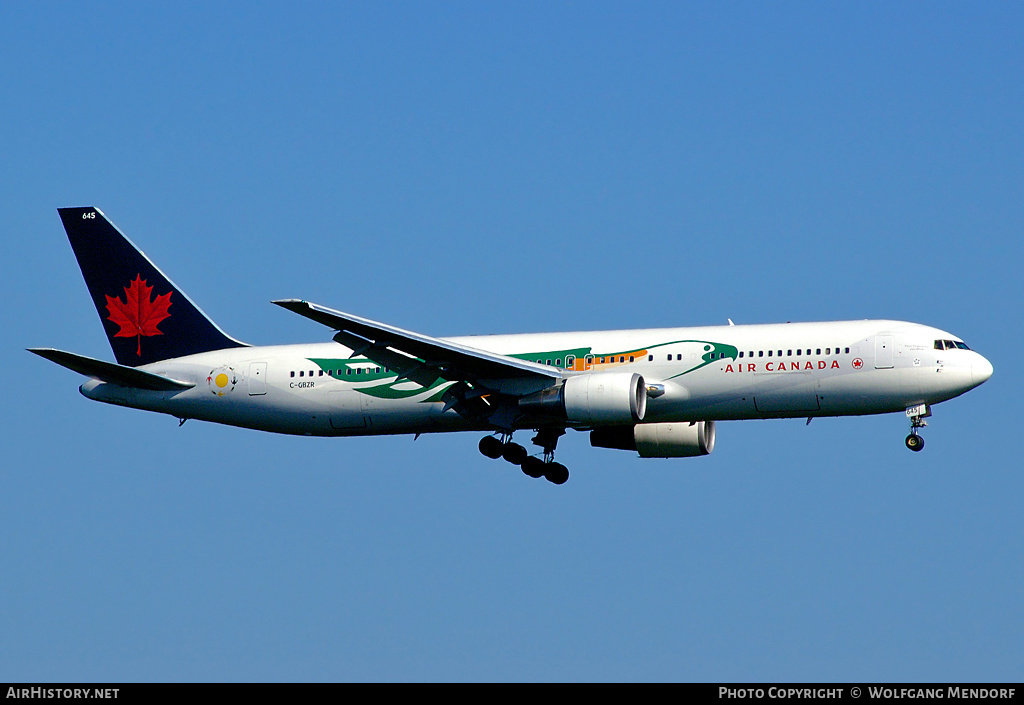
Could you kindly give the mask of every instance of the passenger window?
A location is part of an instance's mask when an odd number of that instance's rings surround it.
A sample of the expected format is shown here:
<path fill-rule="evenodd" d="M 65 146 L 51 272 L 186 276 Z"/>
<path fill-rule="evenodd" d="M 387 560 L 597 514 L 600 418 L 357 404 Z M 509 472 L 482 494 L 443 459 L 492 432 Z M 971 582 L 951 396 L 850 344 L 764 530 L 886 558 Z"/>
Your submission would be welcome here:
<path fill-rule="evenodd" d="M 295 372 L 294 370 L 290 372 L 290 376 L 294 378 L 295 376 Z"/>
<path fill-rule="evenodd" d="M 744 352 L 742 351 L 739 352 L 739 357 L 742 358 L 744 357 Z"/>
<path fill-rule="evenodd" d="M 758 357 L 764 357 L 764 351 L 758 351 Z"/>
<path fill-rule="evenodd" d="M 768 352 L 768 356 L 771 357 L 773 356 L 773 351 L 769 350 Z"/>
<path fill-rule="evenodd" d="M 825 355 L 830 355 L 831 353 L 831 348 L 826 348 L 825 351 Z"/>
<path fill-rule="evenodd" d="M 299 376 L 302 377 L 304 376 L 304 371 L 299 371 Z"/>

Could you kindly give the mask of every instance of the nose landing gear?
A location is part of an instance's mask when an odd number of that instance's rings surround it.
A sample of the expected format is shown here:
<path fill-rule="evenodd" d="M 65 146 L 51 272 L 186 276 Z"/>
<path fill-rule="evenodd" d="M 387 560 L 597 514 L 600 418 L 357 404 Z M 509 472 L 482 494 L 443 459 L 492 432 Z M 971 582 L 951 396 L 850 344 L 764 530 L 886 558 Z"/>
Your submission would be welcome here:
<path fill-rule="evenodd" d="M 923 450 L 925 443 L 923 437 L 919 435 L 919 429 L 927 426 L 927 422 L 923 420 L 931 415 L 930 407 L 926 403 L 907 408 L 906 413 L 911 421 L 911 431 L 905 440 L 906 447 L 915 452 Z"/>
<path fill-rule="evenodd" d="M 564 429 L 540 429 L 532 442 L 542 447 L 544 451 L 543 458 L 529 455 L 527 449 L 511 440 L 511 433 L 502 434 L 501 438 L 494 436 L 485 436 L 479 443 L 479 451 L 487 457 L 494 459 L 502 457 L 509 462 L 520 467 L 527 476 L 535 478 L 545 477 L 549 481 L 558 485 L 564 484 L 569 479 L 569 472 L 566 466 L 554 461 L 554 452 L 558 437 L 564 434 Z"/>

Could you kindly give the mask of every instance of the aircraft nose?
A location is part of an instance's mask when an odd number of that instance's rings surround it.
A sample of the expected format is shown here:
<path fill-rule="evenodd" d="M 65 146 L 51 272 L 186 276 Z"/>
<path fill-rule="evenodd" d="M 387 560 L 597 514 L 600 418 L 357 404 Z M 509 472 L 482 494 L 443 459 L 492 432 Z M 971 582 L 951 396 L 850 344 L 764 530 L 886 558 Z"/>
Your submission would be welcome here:
<path fill-rule="evenodd" d="M 993 366 L 988 360 L 979 354 L 973 362 L 971 366 L 972 374 L 972 380 L 975 385 L 979 385 L 989 379 L 993 373 Z"/>

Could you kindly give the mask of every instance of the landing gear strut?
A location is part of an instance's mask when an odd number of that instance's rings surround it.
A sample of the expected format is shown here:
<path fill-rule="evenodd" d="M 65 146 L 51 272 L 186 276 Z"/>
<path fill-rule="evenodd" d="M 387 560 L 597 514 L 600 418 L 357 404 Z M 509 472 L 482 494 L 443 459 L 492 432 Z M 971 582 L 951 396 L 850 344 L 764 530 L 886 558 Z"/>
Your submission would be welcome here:
<path fill-rule="evenodd" d="M 487 457 L 494 459 L 502 457 L 509 462 L 520 467 L 526 475 L 535 478 L 543 477 L 555 484 L 563 484 L 569 479 L 569 471 L 565 466 L 554 461 L 554 453 L 558 438 L 565 433 L 564 429 L 548 429 L 539 429 L 537 434 L 532 440 L 544 450 L 543 458 L 529 455 L 527 449 L 511 440 L 512 433 L 504 433 L 500 438 L 496 436 L 485 436 L 479 443 L 479 451 Z"/>
<path fill-rule="evenodd" d="M 925 443 L 923 437 L 919 435 L 919 429 L 927 426 L 927 422 L 923 420 L 931 415 L 930 407 L 926 404 L 922 404 L 908 408 L 906 412 L 911 421 L 911 433 L 905 438 L 905 443 L 908 449 L 917 452 L 923 450 Z"/>

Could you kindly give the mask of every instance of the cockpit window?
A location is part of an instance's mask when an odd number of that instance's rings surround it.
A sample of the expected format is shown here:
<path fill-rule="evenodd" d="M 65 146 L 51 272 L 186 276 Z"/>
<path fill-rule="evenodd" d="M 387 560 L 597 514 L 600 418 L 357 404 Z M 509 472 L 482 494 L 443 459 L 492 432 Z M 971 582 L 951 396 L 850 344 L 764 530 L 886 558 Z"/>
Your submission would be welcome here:
<path fill-rule="evenodd" d="M 949 350 L 955 349 L 970 350 L 970 349 L 963 341 L 945 340 L 934 340 L 934 348 L 938 350 L 948 349 Z"/>

